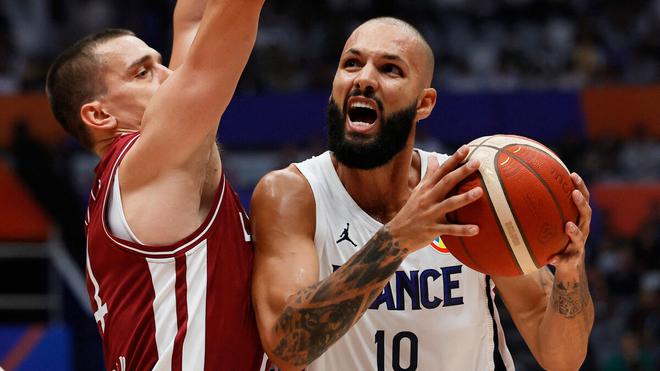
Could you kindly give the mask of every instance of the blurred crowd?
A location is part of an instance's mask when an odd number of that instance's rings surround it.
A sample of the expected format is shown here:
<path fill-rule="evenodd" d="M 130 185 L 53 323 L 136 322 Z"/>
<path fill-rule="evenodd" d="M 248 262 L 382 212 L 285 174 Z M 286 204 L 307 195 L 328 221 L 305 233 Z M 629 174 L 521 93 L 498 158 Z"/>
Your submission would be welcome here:
<path fill-rule="evenodd" d="M 314 1 L 293 0 L 266 2 L 256 47 L 239 90 L 261 92 L 284 92 L 326 88 L 336 67 L 337 58 L 347 34 L 364 19 L 379 15 L 393 15 L 410 21 L 420 29 L 436 52 L 436 87 L 456 91 L 569 88 L 608 83 L 645 84 L 659 82 L 660 76 L 660 0 L 377 0 L 336 0 Z M 168 56 L 167 36 L 171 34 L 171 12 L 176 0 L 0 0 L 0 93 L 31 89 L 41 89 L 48 64 L 58 50 L 88 33 L 107 27 L 120 27 L 132 29 L 149 44 Z"/>
<path fill-rule="evenodd" d="M 571 89 L 609 83 L 645 85 L 660 83 L 660 0 L 336 0 L 314 1 L 267 1 L 256 46 L 238 90 L 247 93 L 274 93 L 315 90 L 328 91 L 346 35 L 360 22 L 375 15 L 393 15 L 410 21 L 420 29 L 436 52 L 435 88 L 450 91 L 505 91 L 525 89 Z M 648 206 L 652 214 L 634 237 L 618 235 L 608 224 L 609 216 L 595 206 L 587 259 L 590 286 L 596 309 L 596 321 L 584 370 L 627 371 L 660 370 L 660 202 Z M 0 94 L 43 89 L 45 74 L 52 57 L 66 45 L 91 32 L 107 27 L 130 28 L 167 58 L 171 29 L 171 13 L 176 0 L 0 0 Z M 84 242 L 80 227 L 93 167 L 98 160 L 72 144 L 56 150 L 40 146 L 20 124 L 15 132 L 14 144 L 3 154 L 61 227 L 72 253 L 82 265 L 84 261 Z M 641 124 L 631 138 L 602 138 L 590 142 L 570 136 L 552 145 L 570 168 L 579 172 L 590 184 L 606 181 L 660 182 L 660 138 L 650 135 Z M 319 138 L 311 138 L 307 146 L 283 145 L 279 150 L 259 151 L 236 148 L 225 149 L 223 160 L 230 178 L 246 202 L 256 181 L 266 172 L 321 152 L 325 146 Z M 508 342 L 520 371 L 538 369 L 507 318 Z M 417 145 L 428 150 L 450 152 L 461 143 L 442 143 L 421 133 Z M 38 188 L 44 184 L 57 185 L 57 195 L 48 194 L 54 187 Z"/>

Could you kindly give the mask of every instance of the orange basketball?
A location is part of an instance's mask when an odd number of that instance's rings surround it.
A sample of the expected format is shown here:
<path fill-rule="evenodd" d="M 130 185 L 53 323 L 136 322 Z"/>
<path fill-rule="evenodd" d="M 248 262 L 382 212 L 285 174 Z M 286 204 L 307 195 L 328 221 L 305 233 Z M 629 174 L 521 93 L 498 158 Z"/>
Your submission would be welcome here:
<path fill-rule="evenodd" d="M 449 221 L 453 223 L 479 225 L 479 234 L 473 237 L 442 236 L 442 240 L 453 255 L 466 265 L 483 273 L 499 276 L 515 276 L 530 273 L 546 265 L 550 257 L 564 249 L 568 243 L 568 237 L 564 231 L 567 221 L 577 222 L 578 212 L 570 194 L 575 188 L 566 167 L 556 154 L 542 144 L 524 137 L 509 135 L 495 135 L 478 138 L 468 144 L 470 150 L 467 160 L 474 158 L 481 160 L 479 170 L 460 183 L 453 192 L 461 193 L 480 185 L 485 193 L 479 200 L 448 215 Z"/>

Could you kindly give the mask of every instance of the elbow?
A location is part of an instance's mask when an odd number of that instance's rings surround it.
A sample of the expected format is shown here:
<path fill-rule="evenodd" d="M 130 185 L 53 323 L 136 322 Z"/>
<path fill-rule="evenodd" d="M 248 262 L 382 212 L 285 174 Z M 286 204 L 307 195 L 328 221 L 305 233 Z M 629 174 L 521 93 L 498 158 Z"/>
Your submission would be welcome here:
<path fill-rule="evenodd" d="M 308 365 L 307 358 L 302 355 L 306 354 L 304 349 L 299 349 L 300 345 L 295 343 L 286 338 L 286 335 L 278 334 L 273 326 L 269 332 L 267 327 L 263 327 L 259 329 L 262 346 L 270 361 L 276 365 L 280 371 L 300 371 L 305 369 Z"/>
<path fill-rule="evenodd" d="M 263 348 L 267 355 L 270 361 L 276 365 L 280 371 L 300 371 L 304 370 L 307 364 L 301 363 L 300 357 L 295 357 L 292 355 L 287 354 L 283 354 L 277 351 L 277 346 L 275 342 L 267 343 L 266 341 L 262 341 Z"/>
<path fill-rule="evenodd" d="M 553 371 L 578 371 L 583 363 L 583 359 L 582 361 L 575 363 L 570 362 L 566 362 L 554 363 L 546 365 L 541 365 L 541 366 L 544 370 Z"/>
<path fill-rule="evenodd" d="M 273 353 L 269 351 L 265 351 L 270 361 L 276 366 L 279 371 L 303 371 L 307 365 L 299 365 L 286 361 L 279 357 L 273 355 Z"/>
<path fill-rule="evenodd" d="M 546 357 L 542 360 L 538 360 L 540 365 L 544 370 L 555 371 L 574 371 L 579 370 L 581 366 L 586 358 L 587 351 L 586 347 L 583 349 L 576 350 L 570 354 L 564 354 L 561 356 L 550 356 Z"/>

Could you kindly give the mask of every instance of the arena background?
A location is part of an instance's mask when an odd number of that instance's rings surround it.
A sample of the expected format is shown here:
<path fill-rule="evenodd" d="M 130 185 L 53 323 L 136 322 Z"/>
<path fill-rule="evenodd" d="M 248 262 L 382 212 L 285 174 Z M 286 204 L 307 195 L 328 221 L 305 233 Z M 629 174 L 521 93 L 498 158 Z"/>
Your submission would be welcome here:
<path fill-rule="evenodd" d="M 514 133 L 536 138 L 556 150 L 571 169 L 580 173 L 590 185 L 594 215 L 588 246 L 588 273 L 597 316 L 583 370 L 659 370 L 660 348 L 660 1 L 530 0 L 375 0 L 269 1 L 265 4 L 256 46 L 233 101 L 223 119 L 220 132 L 225 168 L 247 207 L 254 183 L 266 172 L 324 151 L 325 110 L 338 57 L 347 34 L 359 23 L 372 16 L 393 15 L 412 22 L 428 39 L 436 54 L 435 86 L 440 94 L 433 116 L 420 124 L 417 146 L 447 153 L 475 137 L 496 133 Z M 0 0 L 0 366 L 7 370 L 102 370 L 100 341 L 84 289 L 84 253 L 83 218 L 92 172 L 97 159 L 84 151 L 60 130 L 48 110 L 43 91 L 46 69 L 58 51 L 80 37 L 106 27 L 129 28 L 168 58 L 174 0 Z M 510 320 L 505 318 L 508 343 L 520 371 L 539 369 Z"/>

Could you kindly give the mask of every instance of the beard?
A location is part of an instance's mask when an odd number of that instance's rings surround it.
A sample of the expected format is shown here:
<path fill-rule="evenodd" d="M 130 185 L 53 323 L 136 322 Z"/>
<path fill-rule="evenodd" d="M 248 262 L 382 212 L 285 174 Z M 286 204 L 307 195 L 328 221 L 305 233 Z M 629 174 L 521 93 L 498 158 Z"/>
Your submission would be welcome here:
<path fill-rule="evenodd" d="M 334 154 L 338 161 L 350 168 L 366 170 L 383 166 L 405 147 L 416 115 L 416 102 L 413 102 L 410 106 L 387 117 L 381 118 L 381 128 L 377 135 L 372 138 L 361 133 L 346 133 L 347 106 L 346 99 L 343 112 L 331 97 L 328 107 L 328 115 L 327 119 L 328 129 L 328 140 L 329 148 Z M 382 103 L 373 97 L 368 98 L 375 99 L 382 113 Z"/>

